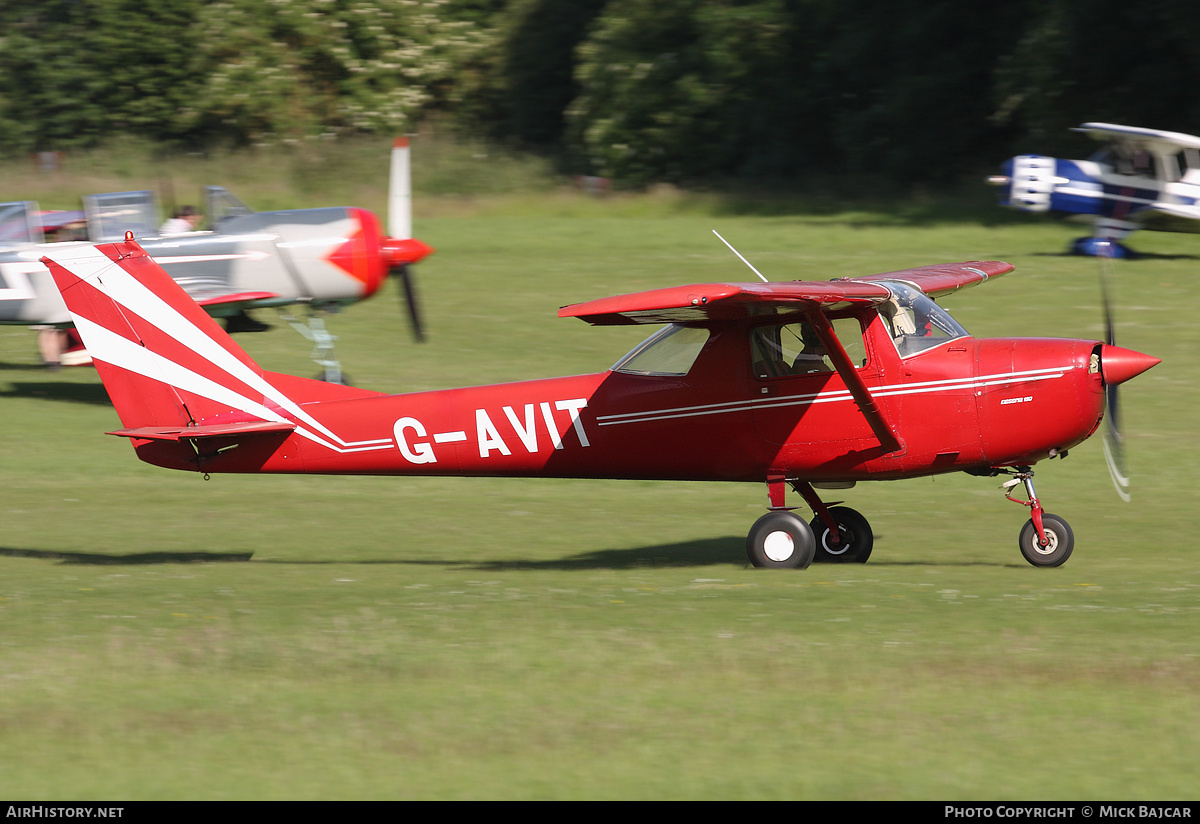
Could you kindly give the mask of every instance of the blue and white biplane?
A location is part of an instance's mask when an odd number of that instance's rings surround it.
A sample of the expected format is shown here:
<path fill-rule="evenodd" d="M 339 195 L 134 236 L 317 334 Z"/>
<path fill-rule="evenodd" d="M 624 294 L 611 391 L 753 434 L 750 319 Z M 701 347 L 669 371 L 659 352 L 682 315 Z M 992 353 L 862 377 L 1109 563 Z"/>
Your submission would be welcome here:
<path fill-rule="evenodd" d="M 1075 239 L 1071 250 L 1082 255 L 1125 257 L 1131 252 L 1120 242 L 1135 229 L 1200 233 L 1200 137 L 1167 131 L 1092 122 L 1075 129 L 1103 142 L 1103 147 L 1086 160 L 1068 160 L 1038 155 L 1021 155 L 1004 162 L 1003 174 L 990 177 L 987 182 L 1004 188 L 1000 204 L 1026 212 L 1064 215 L 1093 222 L 1093 236 Z"/>

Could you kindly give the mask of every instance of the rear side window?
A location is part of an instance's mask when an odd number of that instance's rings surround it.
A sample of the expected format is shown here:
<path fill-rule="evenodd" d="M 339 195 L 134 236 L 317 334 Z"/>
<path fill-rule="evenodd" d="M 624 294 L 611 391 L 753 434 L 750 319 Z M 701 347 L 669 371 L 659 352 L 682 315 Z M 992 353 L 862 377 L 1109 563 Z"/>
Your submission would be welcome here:
<path fill-rule="evenodd" d="M 708 328 L 672 325 L 658 331 L 625 356 L 612 367 L 612 371 L 638 375 L 683 376 L 687 374 L 710 336 Z"/>

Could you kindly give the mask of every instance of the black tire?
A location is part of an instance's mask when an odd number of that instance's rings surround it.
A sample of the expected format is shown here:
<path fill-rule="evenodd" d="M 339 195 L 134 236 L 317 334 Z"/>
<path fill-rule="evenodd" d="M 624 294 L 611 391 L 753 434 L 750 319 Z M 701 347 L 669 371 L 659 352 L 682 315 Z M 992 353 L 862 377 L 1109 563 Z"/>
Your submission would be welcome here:
<path fill-rule="evenodd" d="M 830 512 L 837 524 L 843 540 L 838 546 L 830 546 L 830 531 L 818 515 L 812 520 L 810 526 L 814 535 L 816 552 L 815 562 L 858 563 L 866 563 L 873 549 L 873 534 L 868 521 L 857 511 L 847 507 L 832 507 Z"/>
<path fill-rule="evenodd" d="M 815 554 L 815 541 L 809 525 L 792 511 L 776 510 L 768 513 L 755 522 L 747 537 L 747 553 L 751 562 L 755 567 L 781 569 L 803 569 L 809 566 Z"/>
<path fill-rule="evenodd" d="M 1066 522 L 1055 515 L 1042 514 L 1043 528 L 1049 541 L 1048 547 L 1039 546 L 1036 527 L 1031 519 L 1025 524 L 1020 533 L 1019 542 L 1021 553 L 1030 564 L 1039 567 L 1057 567 L 1066 562 L 1073 550 L 1074 538 L 1072 530 Z"/>

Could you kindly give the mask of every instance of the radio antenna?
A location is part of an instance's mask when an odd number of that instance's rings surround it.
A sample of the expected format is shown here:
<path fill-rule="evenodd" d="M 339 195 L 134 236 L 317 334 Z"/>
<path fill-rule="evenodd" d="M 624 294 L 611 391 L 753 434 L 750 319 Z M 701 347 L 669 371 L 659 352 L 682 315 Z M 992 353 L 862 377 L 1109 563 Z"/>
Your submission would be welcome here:
<path fill-rule="evenodd" d="M 739 252 L 714 229 L 713 234 L 717 236 L 723 243 L 765 283 L 769 282 L 767 278 L 760 272 Z"/>

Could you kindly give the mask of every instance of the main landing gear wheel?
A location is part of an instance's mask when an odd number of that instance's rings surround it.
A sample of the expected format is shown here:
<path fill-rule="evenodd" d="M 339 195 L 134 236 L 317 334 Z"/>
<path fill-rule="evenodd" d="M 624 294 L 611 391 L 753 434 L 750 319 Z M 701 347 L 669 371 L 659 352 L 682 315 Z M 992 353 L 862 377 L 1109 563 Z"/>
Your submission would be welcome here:
<path fill-rule="evenodd" d="M 815 555 L 815 541 L 812 530 L 806 522 L 792 512 L 784 510 L 776 510 L 767 513 L 754 524 L 747 537 L 747 554 L 754 567 L 784 569 L 803 569 L 809 566 Z"/>
<path fill-rule="evenodd" d="M 1056 567 L 1062 565 L 1072 554 L 1074 539 L 1073 532 L 1067 523 L 1059 517 L 1047 513 L 1042 515 L 1043 529 L 1048 542 L 1046 546 L 1040 546 L 1035 525 L 1030 518 L 1020 532 L 1019 542 L 1021 553 L 1030 564 L 1041 567 Z"/>
<path fill-rule="evenodd" d="M 857 511 L 847 507 L 832 507 L 829 511 L 837 524 L 841 540 L 837 545 L 832 544 L 830 531 L 819 516 L 815 517 L 810 524 L 815 540 L 816 549 L 815 562 L 865 563 L 870 556 L 873 546 L 873 534 L 867 519 Z"/>

